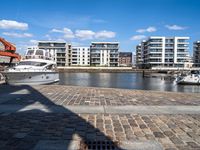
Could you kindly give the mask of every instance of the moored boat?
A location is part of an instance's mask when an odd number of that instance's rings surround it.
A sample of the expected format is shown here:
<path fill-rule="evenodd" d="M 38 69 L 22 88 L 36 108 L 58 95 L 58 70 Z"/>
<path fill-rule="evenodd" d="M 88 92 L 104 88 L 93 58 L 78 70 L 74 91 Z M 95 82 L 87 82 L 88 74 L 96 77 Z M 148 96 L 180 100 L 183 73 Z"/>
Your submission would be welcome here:
<path fill-rule="evenodd" d="M 26 53 L 25 59 L 20 61 L 17 65 L 2 72 L 5 78 L 5 82 L 9 84 L 15 84 L 13 85 L 24 84 L 32 85 L 45 84 L 49 84 L 60 81 L 59 80 L 59 75 L 56 69 L 56 63 L 52 59 L 47 51 L 41 49 L 38 49 L 34 50 L 28 50 Z"/>
<path fill-rule="evenodd" d="M 197 85 L 200 85 L 200 71 L 197 70 L 193 70 L 189 72 L 185 75 L 178 75 L 176 79 L 177 84 L 184 84 L 195 85 L 193 84 Z"/>

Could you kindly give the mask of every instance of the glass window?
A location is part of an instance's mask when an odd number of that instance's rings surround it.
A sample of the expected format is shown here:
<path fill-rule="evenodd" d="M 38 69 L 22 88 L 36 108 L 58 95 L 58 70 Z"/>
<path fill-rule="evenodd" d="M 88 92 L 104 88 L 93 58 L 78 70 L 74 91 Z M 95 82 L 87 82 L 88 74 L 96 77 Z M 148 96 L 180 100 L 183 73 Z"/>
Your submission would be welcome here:
<path fill-rule="evenodd" d="M 34 54 L 34 50 L 28 50 L 27 55 L 33 55 Z"/>
<path fill-rule="evenodd" d="M 39 66 L 43 66 L 47 64 L 48 63 L 39 62 L 25 61 L 23 62 L 19 62 L 18 66 L 19 65 L 26 65 Z"/>
<path fill-rule="evenodd" d="M 35 56 L 36 55 L 43 55 L 43 51 L 41 50 L 36 50 Z"/>

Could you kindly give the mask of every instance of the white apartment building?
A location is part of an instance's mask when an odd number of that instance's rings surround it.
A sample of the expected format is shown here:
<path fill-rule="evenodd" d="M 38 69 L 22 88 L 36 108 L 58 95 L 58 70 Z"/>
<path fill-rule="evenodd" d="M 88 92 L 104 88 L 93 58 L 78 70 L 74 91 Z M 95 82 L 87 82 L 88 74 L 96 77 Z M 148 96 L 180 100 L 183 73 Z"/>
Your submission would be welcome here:
<path fill-rule="evenodd" d="M 139 45 L 136 45 L 136 58 L 135 63 L 138 68 L 142 68 L 143 61 L 142 57 L 141 44 L 137 44 Z"/>
<path fill-rule="evenodd" d="M 189 37 L 166 37 L 160 36 L 162 37 L 151 36 L 153 37 L 150 37 L 146 40 L 141 42 L 141 53 L 143 61 L 143 65 L 145 68 L 158 67 L 156 66 L 167 67 L 184 67 L 185 62 L 187 62 L 189 55 Z"/>
<path fill-rule="evenodd" d="M 200 67 L 200 41 L 197 41 L 193 43 L 193 57 L 194 67 Z"/>
<path fill-rule="evenodd" d="M 90 48 L 88 47 L 72 47 L 71 56 L 71 66 L 90 66 Z"/>
<path fill-rule="evenodd" d="M 117 42 L 92 42 L 90 48 L 90 62 L 91 66 L 119 66 L 119 43 Z"/>
<path fill-rule="evenodd" d="M 71 45 L 69 44 L 64 43 L 66 42 L 50 41 L 39 41 L 38 44 L 38 48 L 40 49 L 44 49 L 48 51 L 56 62 L 58 66 L 67 66 L 71 65 L 71 54 L 70 56 L 71 50 Z"/>

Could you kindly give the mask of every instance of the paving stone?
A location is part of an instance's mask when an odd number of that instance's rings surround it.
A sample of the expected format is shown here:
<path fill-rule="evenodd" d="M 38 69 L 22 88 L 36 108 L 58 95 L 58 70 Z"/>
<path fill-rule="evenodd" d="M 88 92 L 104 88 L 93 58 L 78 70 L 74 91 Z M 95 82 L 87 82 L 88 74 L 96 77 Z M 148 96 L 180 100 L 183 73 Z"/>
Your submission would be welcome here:
<path fill-rule="evenodd" d="M 26 133 L 22 133 L 24 132 L 20 133 L 16 133 L 14 136 L 15 138 L 19 138 L 19 139 L 23 138 L 28 134 Z"/>
<path fill-rule="evenodd" d="M 8 99 L 2 101 L 2 94 L 0 90 L 0 105 L 7 105 L 7 108 L 15 105 L 19 105 L 22 108 L 34 103 L 34 109 L 39 109 L 39 105 L 43 104 L 49 110 L 55 106 L 63 109 L 58 113 L 53 111 L 33 113 L 27 109 L 25 112 L 1 113 L 0 116 L 0 149 L 30 149 L 34 147 L 36 149 L 49 149 L 48 145 L 53 149 L 64 149 L 72 143 L 72 148 L 77 144 L 79 140 L 85 140 L 89 139 L 118 141 L 139 140 L 139 142 L 156 141 L 165 149 L 180 149 L 193 150 L 200 149 L 200 139 L 199 134 L 200 118 L 199 114 L 189 114 L 185 113 L 181 114 L 177 113 L 169 114 L 140 114 L 134 113 L 120 114 L 117 112 L 114 114 L 105 113 L 103 111 L 95 112 L 94 106 L 102 106 L 103 110 L 105 110 L 106 106 L 149 106 L 176 106 L 177 109 L 187 105 L 187 106 L 200 105 L 200 94 L 165 92 L 130 90 L 96 88 L 92 88 L 54 85 L 50 86 L 38 86 L 30 87 L 31 91 L 29 95 L 24 94 L 20 99 L 11 99 L 8 94 Z M 66 109 L 69 106 L 83 106 L 86 110 L 92 108 L 93 113 L 73 113 Z M 7 91 L 9 87 L 5 88 L 3 91 Z M 3 92 L 4 97 L 7 93 Z M 68 111 L 68 113 L 64 113 L 64 111 Z M 171 111 L 170 109 L 166 111 Z"/>
<path fill-rule="evenodd" d="M 157 138 L 164 138 L 164 137 L 163 133 L 159 132 L 153 132 L 154 136 Z"/>
<path fill-rule="evenodd" d="M 78 146 L 80 146 L 80 142 L 78 141 L 61 141 L 57 140 L 59 141 L 55 140 L 56 141 L 50 140 L 42 140 L 40 141 L 39 141 L 33 149 L 34 150 L 67 150 L 65 149 L 70 150 L 77 150 L 81 147 Z"/>

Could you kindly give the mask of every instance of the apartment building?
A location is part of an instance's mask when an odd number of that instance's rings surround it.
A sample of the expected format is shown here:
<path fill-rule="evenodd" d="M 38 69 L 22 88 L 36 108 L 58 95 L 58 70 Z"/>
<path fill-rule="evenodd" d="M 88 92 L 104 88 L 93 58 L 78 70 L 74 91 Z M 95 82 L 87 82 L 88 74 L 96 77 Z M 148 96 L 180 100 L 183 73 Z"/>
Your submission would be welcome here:
<path fill-rule="evenodd" d="M 200 67 L 200 41 L 197 41 L 193 43 L 193 59 L 194 67 Z"/>
<path fill-rule="evenodd" d="M 90 48 L 88 47 L 72 47 L 71 58 L 71 66 L 90 66 Z"/>
<path fill-rule="evenodd" d="M 141 68 L 143 63 L 142 54 L 141 48 L 141 44 L 138 44 L 136 47 L 136 67 Z"/>
<path fill-rule="evenodd" d="M 142 42 L 141 45 L 141 54 L 144 69 L 145 68 L 158 67 L 158 66 L 163 67 L 184 67 L 186 61 L 187 62 L 188 61 L 189 53 L 189 37 L 149 37 L 147 40 Z"/>
<path fill-rule="evenodd" d="M 110 66 L 112 67 L 119 66 L 119 43 L 117 42 L 92 42 L 90 48 L 90 65 L 93 66 Z"/>
<path fill-rule="evenodd" d="M 132 66 L 132 52 L 119 52 L 119 66 Z"/>
<path fill-rule="evenodd" d="M 70 66 L 71 64 L 71 45 L 69 44 L 64 43 L 66 42 L 50 41 L 39 41 L 38 44 L 38 48 L 40 49 L 44 49 L 48 51 L 56 62 L 57 64 L 57 66 Z"/>

